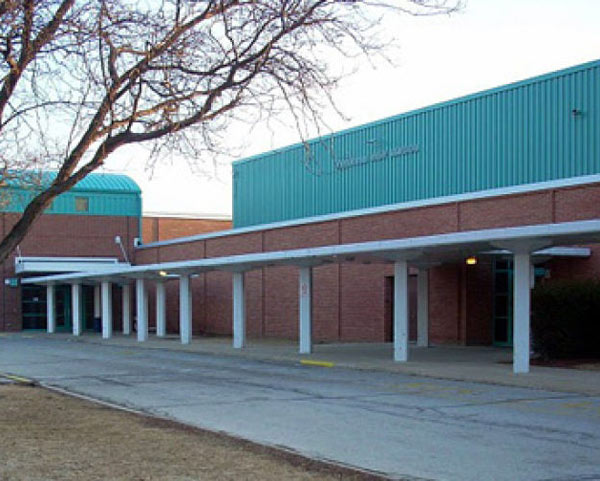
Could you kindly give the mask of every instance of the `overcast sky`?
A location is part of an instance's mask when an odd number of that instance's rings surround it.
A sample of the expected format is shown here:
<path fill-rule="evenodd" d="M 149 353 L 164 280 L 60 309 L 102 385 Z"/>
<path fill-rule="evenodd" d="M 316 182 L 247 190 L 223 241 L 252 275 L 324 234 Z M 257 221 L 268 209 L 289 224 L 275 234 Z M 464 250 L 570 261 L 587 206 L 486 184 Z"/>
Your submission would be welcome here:
<path fill-rule="evenodd" d="M 325 112 L 324 117 L 332 130 L 339 130 L 500 85 L 600 58 L 600 36 L 597 29 L 600 16 L 600 0 L 469 0 L 463 11 L 455 15 L 424 18 L 407 17 L 388 19 L 382 27 L 393 33 L 401 47 L 391 52 L 394 65 L 378 62 L 375 68 L 367 62 L 361 62 L 357 72 L 343 82 L 335 95 L 336 102 L 348 120 L 344 120 L 332 112 Z M 144 149 L 130 149 L 109 160 L 105 172 L 124 172 L 136 180 L 143 190 L 144 212 L 203 214 L 231 214 L 231 171 L 228 165 L 221 166 L 215 175 L 194 174 L 185 161 L 157 167 L 152 174 L 144 168 Z M 242 158 L 300 141 L 293 127 L 280 126 L 274 138 L 273 132 L 258 125 L 250 137 L 244 127 L 231 133 L 234 144 L 244 146 L 240 153 Z"/>

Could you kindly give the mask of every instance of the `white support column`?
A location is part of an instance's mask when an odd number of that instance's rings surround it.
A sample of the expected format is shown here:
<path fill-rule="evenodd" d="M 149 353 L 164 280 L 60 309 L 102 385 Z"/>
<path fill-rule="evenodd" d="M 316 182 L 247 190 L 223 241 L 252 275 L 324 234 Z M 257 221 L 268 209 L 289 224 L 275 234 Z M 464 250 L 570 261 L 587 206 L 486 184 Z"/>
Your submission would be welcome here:
<path fill-rule="evenodd" d="M 102 338 L 105 339 L 109 339 L 112 335 L 112 287 L 111 283 L 107 281 L 103 281 L 101 284 L 101 304 Z"/>
<path fill-rule="evenodd" d="M 394 267 L 394 356 L 394 360 L 398 362 L 406 362 L 408 359 L 408 267 L 406 261 L 396 261 Z"/>
<path fill-rule="evenodd" d="M 308 354 L 312 352 L 312 307 L 311 303 L 312 297 L 312 267 L 301 267 L 299 273 L 299 352 L 302 354 Z"/>
<path fill-rule="evenodd" d="M 428 347 L 429 343 L 428 336 L 429 323 L 428 310 L 429 305 L 428 290 L 428 269 L 419 268 L 417 276 L 417 346 L 422 347 Z"/>
<path fill-rule="evenodd" d="M 528 373 L 530 360 L 530 289 L 531 285 L 530 276 L 530 253 L 514 253 L 513 316 L 513 373 Z"/>
<path fill-rule="evenodd" d="M 144 279 L 139 277 L 136 281 L 136 288 L 137 334 L 137 338 L 138 342 L 143 342 L 148 340 L 148 321 L 147 294 Z"/>
<path fill-rule="evenodd" d="M 94 285 L 94 297 L 93 312 L 93 316 L 95 319 L 101 317 L 101 286 L 99 285 Z"/>
<path fill-rule="evenodd" d="M 244 273 L 233 273 L 233 347 L 239 349 L 245 346 L 246 329 L 245 322 L 245 303 L 244 280 Z"/>
<path fill-rule="evenodd" d="M 166 334 L 166 295 L 165 282 L 159 280 L 156 284 L 156 331 L 157 337 L 164 337 Z"/>
<path fill-rule="evenodd" d="M 179 279 L 180 295 L 180 336 L 182 344 L 188 344 L 191 342 L 192 334 L 192 302 L 190 280 L 190 275 L 181 275 Z"/>
<path fill-rule="evenodd" d="M 47 300 L 46 304 L 47 308 L 47 333 L 54 333 L 56 329 L 56 324 L 55 301 L 55 286 L 51 284 L 46 285 L 47 296 Z"/>
<path fill-rule="evenodd" d="M 80 336 L 82 332 L 81 303 L 81 297 L 82 289 L 80 284 L 72 284 L 72 327 L 74 336 Z"/>
<path fill-rule="evenodd" d="M 122 329 L 123 335 L 131 335 L 131 289 L 129 284 L 122 284 Z"/>

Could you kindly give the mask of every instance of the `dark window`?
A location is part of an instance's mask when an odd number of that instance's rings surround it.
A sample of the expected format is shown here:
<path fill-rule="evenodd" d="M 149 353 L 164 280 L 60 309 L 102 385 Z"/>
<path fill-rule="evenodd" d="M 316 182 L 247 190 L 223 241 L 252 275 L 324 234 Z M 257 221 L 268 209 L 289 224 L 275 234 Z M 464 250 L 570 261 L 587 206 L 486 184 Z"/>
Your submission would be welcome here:
<path fill-rule="evenodd" d="M 497 261 L 496 259 L 496 270 L 505 270 L 509 268 L 509 261 L 507 260 L 502 260 L 498 259 Z"/>
<path fill-rule="evenodd" d="M 509 297 L 503 294 L 496 296 L 495 309 L 495 317 L 508 317 L 509 311 L 509 305 L 508 307 Z"/>
<path fill-rule="evenodd" d="M 497 271 L 495 280 L 496 292 L 498 294 L 508 294 L 512 288 L 509 284 L 509 273 L 505 272 Z"/>
<path fill-rule="evenodd" d="M 494 341 L 499 344 L 507 344 L 510 342 L 509 335 L 509 319 L 504 319 L 496 318 L 494 325 Z"/>

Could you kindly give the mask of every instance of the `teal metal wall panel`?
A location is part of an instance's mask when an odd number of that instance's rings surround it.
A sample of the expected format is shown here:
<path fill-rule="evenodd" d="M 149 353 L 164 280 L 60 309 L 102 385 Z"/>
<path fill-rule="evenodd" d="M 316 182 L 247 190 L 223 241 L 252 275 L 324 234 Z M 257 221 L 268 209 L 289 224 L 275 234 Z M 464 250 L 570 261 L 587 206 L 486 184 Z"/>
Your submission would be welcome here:
<path fill-rule="evenodd" d="M 47 214 L 113 216 L 133 216 L 141 219 L 142 212 L 141 207 L 141 191 L 138 185 L 130 178 L 124 175 L 108 174 L 90 174 L 72 189 L 58 196 L 46 211 Z M 31 199 L 35 194 L 35 188 L 24 188 L 15 185 L 5 188 L 2 197 L 3 203 L 0 207 L 0 212 L 22 212 Z M 88 200 L 88 211 L 76 210 L 76 200 L 79 196 Z M 38 181 L 42 186 L 51 183 L 54 173 L 44 173 L 42 179 Z"/>
<path fill-rule="evenodd" d="M 411 112 L 235 162 L 233 166 L 233 216 L 234 228 L 424 199 L 600 173 L 600 60 L 584 64 Z"/>

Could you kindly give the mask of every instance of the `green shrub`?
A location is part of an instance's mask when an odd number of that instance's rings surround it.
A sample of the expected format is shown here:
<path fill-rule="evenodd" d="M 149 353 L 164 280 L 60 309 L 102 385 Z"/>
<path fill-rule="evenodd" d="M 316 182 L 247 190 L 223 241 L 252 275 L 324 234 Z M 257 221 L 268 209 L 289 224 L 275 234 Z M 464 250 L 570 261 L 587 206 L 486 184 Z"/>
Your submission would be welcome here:
<path fill-rule="evenodd" d="M 531 324 L 533 345 L 534 351 L 546 359 L 600 357 L 600 280 L 596 279 L 575 281 L 558 281 L 538 284 L 532 292 L 532 311 Z"/>

